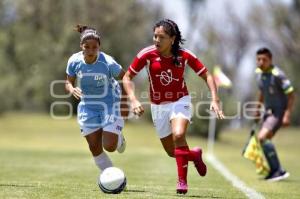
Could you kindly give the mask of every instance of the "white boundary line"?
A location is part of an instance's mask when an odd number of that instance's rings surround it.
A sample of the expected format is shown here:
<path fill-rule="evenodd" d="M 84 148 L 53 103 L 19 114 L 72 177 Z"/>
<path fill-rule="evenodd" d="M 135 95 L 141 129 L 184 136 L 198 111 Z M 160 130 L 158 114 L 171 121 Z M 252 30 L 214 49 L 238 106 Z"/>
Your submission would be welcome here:
<path fill-rule="evenodd" d="M 241 191 L 250 199 L 265 199 L 265 197 L 261 194 L 255 190 L 249 187 L 242 181 L 236 176 L 229 171 L 213 154 L 207 154 L 205 157 L 208 162 L 219 172 L 229 181 L 233 184 L 232 185 Z"/>

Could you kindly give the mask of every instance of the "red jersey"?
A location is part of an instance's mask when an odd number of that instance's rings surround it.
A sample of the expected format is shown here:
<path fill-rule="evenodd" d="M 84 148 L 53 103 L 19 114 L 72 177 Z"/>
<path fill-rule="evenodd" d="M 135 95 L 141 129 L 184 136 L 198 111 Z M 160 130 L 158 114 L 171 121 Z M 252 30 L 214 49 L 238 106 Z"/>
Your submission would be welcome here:
<path fill-rule="evenodd" d="M 188 95 L 188 92 L 184 78 L 184 74 L 185 68 L 188 64 L 199 76 L 206 73 L 207 69 L 195 55 L 191 52 L 183 48 L 179 50 L 178 57 L 179 65 L 174 64 L 173 56 L 167 57 L 161 56 L 154 45 L 152 45 L 140 51 L 137 55 L 128 69 L 131 75 L 135 75 L 142 69 L 146 66 L 147 71 L 150 84 L 150 91 L 151 101 L 156 104 L 176 101 L 182 97 Z"/>

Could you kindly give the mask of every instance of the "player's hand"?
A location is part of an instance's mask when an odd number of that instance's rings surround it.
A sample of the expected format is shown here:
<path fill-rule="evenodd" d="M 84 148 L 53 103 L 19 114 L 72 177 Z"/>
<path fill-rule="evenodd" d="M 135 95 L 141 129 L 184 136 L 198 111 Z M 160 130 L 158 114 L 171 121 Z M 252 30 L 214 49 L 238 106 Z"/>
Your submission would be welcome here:
<path fill-rule="evenodd" d="M 255 123 L 259 123 L 259 122 L 261 119 L 261 112 L 259 111 L 257 111 L 254 116 L 254 121 Z"/>
<path fill-rule="evenodd" d="M 283 118 L 282 121 L 282 125 L 285 127 L 290 125 L 290 114 L 289 113 L 285 113 Z"/>
<path fill-rule="evenodd" d="M 135 115 L 140 116 L 144 113 L 144 109 L 141 104 L 138 100 L 136 100 L 132 102 L 132 106 L 133 112 Z"/>
<path fill-rule="evenodd" d="M 214 111 L 216 114 L 218 119 L 224 119 L 225 117 L 222 110 L 220 109 L 219 102 L 214 100 L 213 100 L 210 105 L 210 110 Z"/>
<path fill-rule="evenodd" d="M 78 87 L 76 87 L 71 90 L 71 94 L 77 99 L 79 100 L 82 96 L 82 90 Z"/>

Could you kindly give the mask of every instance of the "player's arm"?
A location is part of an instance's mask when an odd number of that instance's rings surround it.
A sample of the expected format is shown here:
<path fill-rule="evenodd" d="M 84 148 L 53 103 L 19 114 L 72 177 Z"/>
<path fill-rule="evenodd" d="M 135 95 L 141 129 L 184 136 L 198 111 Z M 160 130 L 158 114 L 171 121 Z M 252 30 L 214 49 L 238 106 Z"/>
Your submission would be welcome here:
<path fill-rule="evenodd" d="M 80 88 L 76 87 L 75 86 L 76 76 L 72 77 L 72 76 L 67 75 L 66 84 L 65 82 L 65 87 L 66 91 L 72 94 L 76 99 L 80 99 L 82 95 L 82 92 Z"/>
<path fill-rule="evenodd" d="M 132 80 L 134 76 L 134 74 L 133 74 L 128 71 L 127 71 L 123 77 L 123 86 L 125 90 L 126 94 L 127 92 L 128 97 L 131 102 L 132 107 L 133 111 L 134 114 L 140 116 L 144 113 L 144 109 L 141 104 L 136 97 L 134 93 L 134 84 Z"/>
<path fill-rule="evenodd" d="M 258 123 L 260 121 L 261 115 L 261 109 L 263 106 L 264 97 L 262 92 L 263 91 L 259 90 L 258 95 L 258 102 L 256 108 L 255 118 L 255 122 Z"/>
<path fill-rule="evenodd" d="M 134 84 L 132 80 L 134 77 L 136 75 L 141 71 L 146 64 L 147 60 L 147 55 L 146 48 L 142 50 L 141 50 L 134 59 L 127 71 L 123 77 L 123 86 L 131 103 L 131 107 L 133 111 L 134 114 L 140 116 L 144 113 L 144 109 L 139 101 L 136 97 L 134 91 Z"/>
<path fill-rule="evenodd" d="M 209 72 L 206 72 L 201 75 L 202 78 L 206 83 L 210 91 L 212 96 L 211 107 L 210 107 L 216 114 L 219 119 L 224 119 L 225 117 L 221 109 L 219 104 L 220 102 L 219 98 L 217 94 L 216 84 L 215 83 L 212 76 Z"/>
<path fill-rule="evenodd" d="M 212 76 L 208 71 L 207 69 L 197 57 L 192 52 L 185 50 L 184 50 L 187 56 L 188 64 L 195 72 L 195 73 L 203 79 L 206 83 L 211 93 L 212 97 L 211 106 L 210 104 L 210 109 L 214 111 L 219 119 L 224 119 L 225 117 L 220 107 L 220 102 L 219 98 L 217 94 L 217 90 L 215 82 Z"/>
<path fill-rule="evenodd" d="M 290 118 L 293 105 L 294 105 L 295 97 L 294 91 L 293 91 L 287 94 L 288 101 L 287 106 L 287 107 L 285 111 L 282 123 L 283 123 L 283 126 L 288 126 L 290 123 Z"/>
<path fill-rule="evenodd" d="M 121 111 L 121 116 L 123 117 L 127 117 L 129 113 L 129 109 L 127 101 L 128 98 L 126 90 L 124 88 L 123 81 L 119 81 L 119 83 L 121 87 L 121 103 L 120 107 Z M 117 79 L 122 80 L 123 80 L 123 78 L 125 74 L 124 70 L 122 69 L 120 73 L 117 78 Z"/>
<path fill-rule="evenodd" d="M 288 126 L 290 123 L 290 117 L 292 109 L 295 99 L 294 88 L 291 83 L 291 82 L 287 77 L 283 71 L 280 71 L 278 76 L 279 82 L 280 85 L 283 91 L 286 95 L 288 100 L 287 105 L 287 107 L 284 113 L 284 115 L 282 121 L 283 126 Z"/>

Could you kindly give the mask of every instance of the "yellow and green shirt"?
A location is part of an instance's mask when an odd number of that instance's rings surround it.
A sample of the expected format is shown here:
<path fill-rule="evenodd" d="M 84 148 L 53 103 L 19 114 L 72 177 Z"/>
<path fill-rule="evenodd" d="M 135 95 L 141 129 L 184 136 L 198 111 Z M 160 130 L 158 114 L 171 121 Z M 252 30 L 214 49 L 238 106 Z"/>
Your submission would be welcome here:
<path fill-rule="evenodd" d="M 266 109 L 270 109 L 274 111 L 278 111 L 286 109 L 287 105 L 287 95 L 292 92 L 294 91 L 294 89 L 290 81 L 286 76 L 284 72 L 277 66 L 273 66 L 267 71 L 263 71 L 259 68 L 256 69 L 257 81 L 259 88 L 261 91 L 263 95 L 264 99 L 264 104 L 266 108 Z"/>

